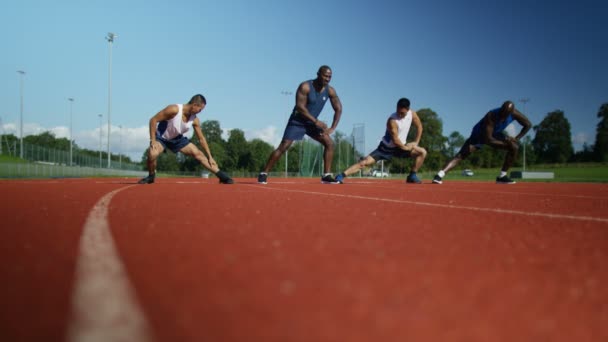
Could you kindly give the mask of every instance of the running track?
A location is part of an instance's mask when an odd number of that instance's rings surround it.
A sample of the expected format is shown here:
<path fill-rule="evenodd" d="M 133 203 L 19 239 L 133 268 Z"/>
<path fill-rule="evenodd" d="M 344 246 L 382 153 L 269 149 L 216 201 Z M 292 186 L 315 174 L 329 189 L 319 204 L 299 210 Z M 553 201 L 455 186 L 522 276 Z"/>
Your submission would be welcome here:
<path fill-rule="evenodd" d="M 264 186 L 243 178 L 234 185 L 220 185 L 209 179 L 161 179 L 152 185 L 136 185 L 134 179 L 0 180 L 1 239 L 0 244 L 0 341 L 474 341 L 608 341 L 608 184 L 521 183 L 514 185 L 449 181 L 441 185 L 413 185 L 394 180 L 350 180 L 345 185 L 322 185 L 311 179 L 272 179 Z"/>

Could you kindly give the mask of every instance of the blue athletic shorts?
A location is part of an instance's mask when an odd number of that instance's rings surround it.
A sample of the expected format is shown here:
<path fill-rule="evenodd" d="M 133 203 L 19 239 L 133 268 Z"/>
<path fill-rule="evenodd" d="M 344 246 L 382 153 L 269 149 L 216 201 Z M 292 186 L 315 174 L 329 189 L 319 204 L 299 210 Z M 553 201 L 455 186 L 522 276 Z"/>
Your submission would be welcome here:
<path fill-rule="evenodd" d="M 294 141 L 301 140 L 305 134 L 313 138 L 318 138 L 323 131 L 319 128 L 312 122 L 304 122 L 294 119 L 290 119 L 284 131 L 283 140 L 289 140 Z"/>
<path fill-rule="evenodd" d="M 376 150 L 370 153 L 370 156 L 376 161 L 385 160 L 390 161 L 393 157 L 406 158 L 412 157 L 410 151 L 405 151 L 399 148 L 392 148 L 387 146 L 381 141 Z"/>
<path fill-rule="evenodd" d="M 190 143 L 189 139 L 185 137 L 182 135 L 177 136 L 176 138 L 170 139 L 165 139 L 157 135 L 156 140 L 162 144 L 165 148 L 170 150 L 175 153 L 179 152 L 179 151 Z"/>

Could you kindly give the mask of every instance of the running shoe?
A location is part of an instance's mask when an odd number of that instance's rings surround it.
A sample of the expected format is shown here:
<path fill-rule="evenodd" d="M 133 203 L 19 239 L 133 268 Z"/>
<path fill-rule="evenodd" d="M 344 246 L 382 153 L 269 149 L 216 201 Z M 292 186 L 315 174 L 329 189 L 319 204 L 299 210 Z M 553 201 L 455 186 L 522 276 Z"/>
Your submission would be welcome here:
<path fill-rule="evenodd" d="M 336 176 L 335 181 L 339 183 L 339 184 L 343 184 L 343 181 L 345 177 L 344 173 L 341 173 Z"/>
<path fill-rule="evenodd" d="M 411 183 L 420 184 L 422 183 L 418 177 L 417 177 L 416 173 L 411 173 L 406 179 L 406 183 Z"/>
<path fill-rule="evenodd" d="M 496 183 L 499 184 L 515 184 L 516 182 L 505 175 L 506 176 L 501 177 L 497 177 L 496 179 Z"/>
<path fill-rule="evenodd" d="M 442 184 L 442 177 L 438 176 L 440 175 L 435 175 L 432 181 L 432 183 L 437 184 Z"/>
<path fill-rule="evenodd" d="M 234 184 L 234 182 L 231 177 L 228 176 L 225 172 L 220 170 L 220 171 L 217 172 L 216 175 L 219 179 L 219 183 L 222 184 Z"/>
<path fill-rule="evenodd" d="M 335 180 L 332 174 L 327 174 L 321 178 L 321 183 L 324 184 L 339 184 L 339 182 Z"/>
<path fill-rule="evenodd" d="M 265 173 L 261 173 L 258 176 L 258 180 L 256 181 L 260 184 L 267 184 L 267 174 Z"/>
<path fill-rule="evenodd" d="M 155 174 L 151 174 L 146 177 L 139 180 L 138 183 L 139 184 L 151 184 L 155 182 Z"/>

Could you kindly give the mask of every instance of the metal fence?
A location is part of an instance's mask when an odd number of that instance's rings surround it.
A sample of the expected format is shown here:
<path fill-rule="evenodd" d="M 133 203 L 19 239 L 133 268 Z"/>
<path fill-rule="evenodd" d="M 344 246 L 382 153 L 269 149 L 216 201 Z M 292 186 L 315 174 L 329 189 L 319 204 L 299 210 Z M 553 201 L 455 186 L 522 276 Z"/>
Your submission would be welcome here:
<path fill-rule="evenodd" d="M 79 167 L 102 168 L 107 168 L 108 164 L 106 152 L 95 156 L 77 150 L 73 150 L 71 161 L 70 160 L 70 151 L 59 150 L 36 145 L 28 144 L 24 142 L 23 147 L 23 154 L 22 159 L 32 162 L 46 163 L 51 165 L 55 165 Z M 121 156 L 112 155 L 109 168 L 114 169 L 139 171 L 143 169 L 140 164 L 123 161 Z M 4 155 L 8 155 L 17 157 L 21 157 L 20 144 L 15 143 L 2 150 Z"/>
<path fill-rule="evenodd" d="M 0 178 L 58 178 L 81 177 L 117 176 L 125 176 L 140 177 L 146 175 L 148 172 L 140 171 L 113 169 L 109 169 L 85 167 L 81 167 L 62 165 L 56 165 L 45 163 L 8 163 L 4 162 L 0 164 Z"/>
<path fill-rule="evenodd" d="M 74 150 L 70 159 L 70 152 L 24 143 L 23 146 L 23 158 L 16 160 L 13 158 L 7 158 L 10 161 L 0 162 L 0 178 L 39 178 L 72 177 L 115 176 L 142 176 L 148 173 L 141 169 L 141 164 L 126 162 L 122 162 L 122 156 L 114 156 L 110 163 L 110 168 L 107 167 L 107 155 L 92 156 L 89 154 Z M 21 157 L 20 144 L 15 143 L 2 150 L 2 155 L 12 157 Z"/>

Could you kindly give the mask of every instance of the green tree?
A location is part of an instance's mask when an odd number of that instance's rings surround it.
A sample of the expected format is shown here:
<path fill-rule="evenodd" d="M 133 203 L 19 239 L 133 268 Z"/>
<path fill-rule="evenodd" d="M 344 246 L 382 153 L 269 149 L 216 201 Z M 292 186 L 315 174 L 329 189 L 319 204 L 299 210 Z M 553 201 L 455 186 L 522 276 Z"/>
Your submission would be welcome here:
<path fill-rule="evenodd" d="M 201 123 L 201 129 L 208 143 L 211 142 L 221 143 L 225 143 L 222 137 L 222 130 L 219 121 L 215 120 L 209 120 Z M 213 155 L 213 150 L 212 153 Z"/>
<path fill-rule="evenodd" d="M 246 163 L 245 170 L 251 172 L 258 172 L 262 170 L 265 165 L 267 159 L 270 154 L 274 149 L 272 145 L 260 139 L 257 138 L 248 143 L 248 150 L 246 154 L 244 159 L 244 163 Z M 297 155 L 297 149 L 295 150 L 290 149 L 288 162 L 288 166 L 291 170 L 292 165 L 297 165 L 298 156 Z"/>
<path fill-rule="evenodd" d="M 427 156 L 422 168 L 422 170 L 434 170 L 439 168 L 445 163 L 445 158 L 441 153 L 444 149 L 444 145 L 447 139 L 442 134 L 443 124 L 436 112 L 428 108 L 424 108 L 417 111 L 419 117 L 422 123 L 423 128 L 423 132 L 420 143 L 419 145 L 427 150 Z M 412 141 L 416 135 L 416 129 L 413 125 L 408 135 L 408 141 Z M 409 167 L 402 165 L 402 169 L 404 173 Z M 400 163 L 396 159 L 395 163 Z"/>
<path fill-rule="evenodd" d="M 248 162 L 248 157 L 246 157 L 248 145 L 243 131 L 239 129 L 233 129 L 229 131 L 229 137 L 226 146 L 227 157 L 226 164 L 226 169 L 231 170 L 246 170 Z"/>
<path fill-rule="evenodd" d="M 569 161 L 574 162 L 590 162 L 594 160 L 596 156 L 594 150 L 593 146 L 589 146 L 585 143 L 584 142 L 582 151 L 579 151 L 575 153 L 574 154 Z"/>
<path fill-rule="evenodd" d="M 596 133 L 596 137 L 593 151 L 595 155 L 595 160 L 602 162 L 608 161 L 608 103 L 604 103 L 600 108 L 599 112 L 597 113 L 597 117 L 600 118 L 600 122 L 597 124 Z"/>
<path fill-rule="evenodd" d="M 460 134 L 459 132 L 455 131 L 453 131 L 448 137 L 446 141 L 446 156 L 450 159 L 454 158 L 454 157 L 460 149 L 464 143 L 465 141 L 465 137 Z"/>
<path fill-rule="evenodd" d="M 158 172 L 167 172 L 178 171 L 182 168 L 179 162 L 178 163 L 177 155 L 169 150 L 165 149 L 165 151 L 158 156 L 157 160 L 157 164 L 156 168 Z M 142 169 L 147 171 L 148 149 L 144 152 L 142 156 Z M 107 153 L 105 157 L 107 159 Z"/>
<path fill-rule="evenodd" d="M 570 124 L 564 114 L 560 109 L 547 114 L 540 124 L 534 126 L 535 133 L 535 137 L 532 143 L 534 149 L 537 154 L 537 161 L 543 163 L 564 163 L 572 156 L 573 152 Z"/>

